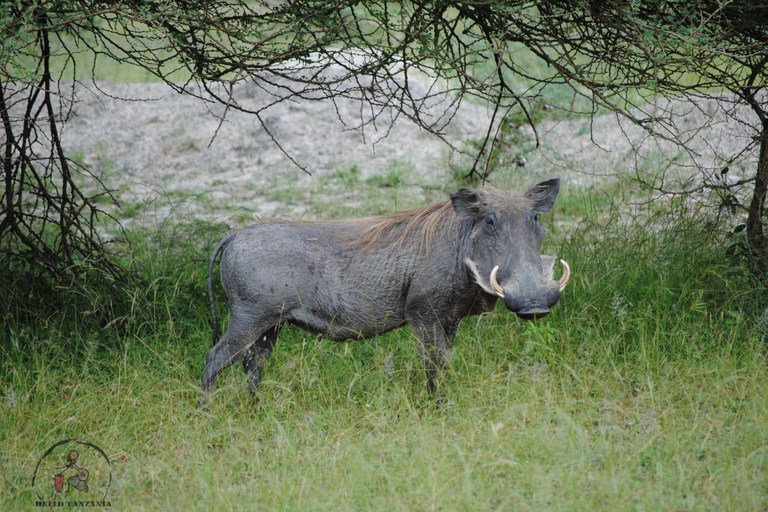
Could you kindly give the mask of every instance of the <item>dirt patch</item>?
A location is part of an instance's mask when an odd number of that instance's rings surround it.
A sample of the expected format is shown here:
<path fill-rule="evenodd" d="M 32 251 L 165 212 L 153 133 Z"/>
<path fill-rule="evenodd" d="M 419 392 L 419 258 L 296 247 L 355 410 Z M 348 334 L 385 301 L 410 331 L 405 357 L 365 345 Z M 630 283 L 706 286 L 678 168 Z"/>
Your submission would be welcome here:
<path fill-rule="evenodd" d="M 665 187 L 682 189 L 700 183 L 704 178 L 716 183 L 715 173 L 719 174 L 725 166 L 731 166 L 729 181 L 737 181 L 754 172 L 756 157 L 754 151 L 744 151 L 754 144 L 756 117 L 750 109 L 743 105 L 734 104 L 731 96 L 724 95 L 718 98 L 691 100 L 661 98 L 631 111 L 632 116 L 653 121 L 641 126 L 618 114 L 601 115 L 594 118 L 542 123 L 540 127 L 543 143 L 541 149 L 531 159 L 541 165 L 544 160 L 567 174 L 575 172 L 582 175 L 576 181 L 583 182 L 585 175 L 593 178 L 638 174 L 646 179 L 664 181 Z M 651 128 L 664 136 L 654 137 L 649 134 Z"/>
<path fill-rule="evenodd" d="M 467 148 L 466 142 L 483 138 L 492 113 L 485 107 L 463 101 L 444 130 L 444 141 L 391 110 L 383 111 L 375 123 L 370 122 L 372 114 L 357 100 L 340 98 L 336 101 L 287 101 L 275 104 L 262 114 L 263 125 L 252 115 L 224 109 L 223 105 L 176 93 L 165 84 L 101 84 L 79 87 L 75 107 L 62 133 L 66 150 L 87 164 L 116 194 L 126 214 L 133 204 L 164 204 L 154 210 L 160 218 L 172 210 L 173 198 L 200 198 L 188 203 L 186 214 L 231 218 L 233 209 L 242 209 L 257 217 L 279 217 L 324 216 L 293 192 L 307 189 L 336 198 L 352 209 L 366 199 L 357 197 L 345 184 L 347 178 L 372 181 L 377 175 L 383 188 L 404 177 L 411 186 L 406 199 L 393 202 L 389 210 L 433 199 L 425 190 L 439 189 L 454 178 L 450 166 L 469 166 L 469 157 L 456 152 L 454 148 Z M 525 154 L 525 168 L 515 163 L 515 147 L 491 180 L 496 186 L 522 188 L 537 180 L 557 175 L 564 179 L 565 190 L 595 186 L 639 170 L 650 176 L 664 174 L 666 185 L 686 186 L 700 165 L 714 174 L 730 163 L 732 170 L 726 179 L 739 180 L 754 168 L 754 154 L 740 154 L 750 142 L 749 111 L 711 100 L 697 103 L 663 101 L 643 107 L 648 117 L 671 110 L 681 115 L 673 121 L 677 135 L 686 138 L 692 151 L 686 152 L 670 142 L 649 137 L 646 130 L 616 115 L 539 123 L 541 147 Z M 275 97 L 254 83 L 242 83 L 234 91 L 239 104 L 254 110 L 274 101 Z M 436 101 L 425 109 L 426 116 L 445 116 L 445 102 Z M 302 172 L 286 153 L 312 174 Z M 519 128 L 531 140 L 531 128 Z M 285 154 L 271 138 L 279 140 Z"/>
<path fill-rule="evenodd" d="M 342 174 L 350 171 L 362 180 L 400 168 L 413 175 L 409 179 L 426 183 L 444 181 L 449 178 L 448 163 L 460 157 L 445 142 L 389 109 L 381 114 L 375 123 L 370 123 L 371 114 L 363 109 L 359 101 L 341 98 L 334 103 L 327 101 L 289 101 L 274 105 L 262 115 L 264 126 L 252 115 L 232 110 L 228 111 L 222 122 L 225 106 L 176 93 L 164 84 L 125 84 L 101 83 L 96 87 L 80 89 L 73 113 L 65 127 L 63 139 L 67 150 L 82 159 L 114 189 L 122 202 L 151 201 L 155 195 L 205 194 L 215 202 L 235 203 L 267 217 L 285 206 L 289 215 L 301 213 L 301 205 L 281 205 L 279 201 L 267 199 L 276 185 L 290 183 L 297 187 L 316 186 L 319 179 L 334 173 Z M 464 103 L 444 132 L 444 138 L 454 147 L 462 147 L 465 140 L 475 137 L 485 129 L 490 115 L 484 107 Z M 275 98 L 253 83 L 243 83 L 234 91 L 243 108 L 256 109 Z M 427 115 L 440 116 L 443 112 L 438 105 L 426 110 Z M 302 172 L 286 153 L 307 170 Z M 285 153 L 274 143 L 272 136 L 279 142 Z M 351 128 L 367 123 L 361 130 Z"/>

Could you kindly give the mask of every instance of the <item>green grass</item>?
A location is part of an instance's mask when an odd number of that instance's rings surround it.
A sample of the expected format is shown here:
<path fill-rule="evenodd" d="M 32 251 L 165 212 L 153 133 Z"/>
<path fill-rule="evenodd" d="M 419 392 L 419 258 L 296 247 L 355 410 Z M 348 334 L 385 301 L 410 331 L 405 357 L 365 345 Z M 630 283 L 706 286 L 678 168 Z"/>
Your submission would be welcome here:
<path fill-rule="evenodd" d="M 344 344 L 321 342 L 299 329 L 285 328 L 257 399 L 250 396 L 240 365 L 224 372 L 207 410 L 198 409 L 198 386 L 211 337 L 204 284 L 208 252 L 223 229 L 199 223 L 168 222 L 150 237 L 135 232 L 132 257 L 149 284 L 132 292 L 131 308 L 104 313 L 105 302 L 74 297 L 66 315 L 51 313 L 30 321 L 10 311 L 3 315 L 7 330 L 0 339 L 0 509 L 31 509 L 35 499 L 30 483 L 38 459 L 49 446 L 65 437 L 86 440 L 103 447 L 112 462 L 113 483 L 109 498 L 115 509 L 460 510 L 760 510 L 768 506 L 768 373 L 759 292 L 751 290 L 740 269 L 727 259 L 703 224 L 679 222 L 616 225 L 584 208 L 585 221 L 548 244 L 572 264 L 574 278 L 551 315 L 538 323 L 521 323 L 501 306 L 491 315 L 466 319 L 458 335 L 450 371 L 442 386 L 442 408 L 426 394 L 423 368 L 407 328 L 364 342 Z M 565 196 L 562 206 L 575 209 L 579 199 Z"/>

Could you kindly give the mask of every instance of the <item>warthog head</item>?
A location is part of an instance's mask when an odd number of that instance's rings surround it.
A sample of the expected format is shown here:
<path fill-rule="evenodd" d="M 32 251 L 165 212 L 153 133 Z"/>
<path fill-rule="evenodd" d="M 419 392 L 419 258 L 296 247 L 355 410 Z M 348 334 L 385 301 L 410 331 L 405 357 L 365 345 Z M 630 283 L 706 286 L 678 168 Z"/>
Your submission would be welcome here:
<path fill-rule="evenodd" d="M 532 320 L 546 316 L 557 301 L 569 278 L 570 272 L 567 263 L 561 260 L 565 272 L 559 281 L 554 280 L 554 257 L 541 255 L 540 250 L 545 229 L 539 223 L 539 214 L 548 212 L 552 208 L 559 190 L 559 180 L 553 179 L 534 186 L 520 198 L 510 201 L 507 195 L 492 190 L 481 192 L 464 188 L 451 195 L 454 210 L 464 218 L 463 236 L 468 237 L 465 244 L 464 262 L 478 285 L 487 293 L 504 299 L 506 307 L 523 319 Z"/>

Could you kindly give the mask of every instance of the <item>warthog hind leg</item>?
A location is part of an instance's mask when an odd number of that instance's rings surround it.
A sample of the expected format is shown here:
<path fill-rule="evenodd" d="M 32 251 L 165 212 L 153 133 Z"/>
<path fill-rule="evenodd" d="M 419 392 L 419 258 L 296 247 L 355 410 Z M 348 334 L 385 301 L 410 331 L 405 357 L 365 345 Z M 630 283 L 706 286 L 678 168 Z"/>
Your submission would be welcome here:
<path fill-rule="evenodd" d="M 202 380 L 202 392 L 207 393 L 221 371 L 245 357 L 249 348 L 257 342 L 270 329 L 274 326 L 275 322 L 265 322 L 257 323 L 251 318 L 240 318 L 234 315 L 228 328 L 223 337 L 208 351 L 205 368 Z"/>
<path fill-rule="evenodd" d="M 260 336 L 258 338 L 254 344 L 247 349 L 243 362 L 243 366 L 249 380 L 249 386 L 252 393 L 255 393 L 262 378 L 263 368 L 273 349 L 281 327 L 278 325 L 269 329 Z"/>

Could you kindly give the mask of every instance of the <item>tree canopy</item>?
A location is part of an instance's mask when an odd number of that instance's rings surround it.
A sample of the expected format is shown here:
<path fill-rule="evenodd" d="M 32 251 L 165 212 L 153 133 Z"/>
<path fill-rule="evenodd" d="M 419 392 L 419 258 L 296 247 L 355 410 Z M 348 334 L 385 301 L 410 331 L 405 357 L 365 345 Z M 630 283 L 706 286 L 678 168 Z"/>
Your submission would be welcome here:
<path fill-rule="evenodd" d="M 0 248 L 8 268 L 34 270 L 64 281 L 76 278 L 79 261 L 95 265 L 117 280 L 125 278 L 124 270 L 111 259 L 97 228 L 103 197 L 111 197 L 107 182 L 96 196 L 82 192 L 78 176 L 98 180 L 89 170 L 66 156 L 58 132 L 72 105 L 76 68 L 96 68 L 107 60 L 142 68 L 180 92 L 223 103 L 230 109 L 243 109 L 232 89 L 239 81 L 252 80 L 273 92 L 276 102 L 298 99 L 331 101 L 339 96 L 358 99 L 379 115 L 387 106 L 439 136 L 448 119 L 420 116 L 424 102 L 437 93 L 448 94 L 456 105 L 469 95 L 494 105 L 494 115 L 470 175 L 487 178 L 492 169 L 480 157 L 492 148 L 502 119 L 519 107 L 535 130 L 530 107 L 550 84 L 564 84 L 594 107 L 587 110 L 593 115 L 601 108 L 613 110 L 649 132 L 686 148 L 687 140 L 675 130 L 676 113 L 671 110 L 650 115 L 637 107 L 652 98 L 671 95 L 719 99 L 747 105 L 755 115 L 748 124 L 754 136 L 742 154 L 723 156 L 723 167 L 757 150 L 759 163 L 751 176 L 735 182 L 723 181 L 722 169 L 703 169 L 695 179 L 674 183 L 649 179 L 646 184 L 661 191 L 684 193 L 703 188 L 715 191 L 731 206 L 745 211 L 748 249 L 760 272 L 766 269 L 765 199 L 768 186 L 768 96 L 765 91 L 768 59 L 768 2 L 699 0 L 541 0 L 428 2 L 342 1 L 255 2 L 239 0 L 109 1 L 67 0 L 0 0 L 0 120 L 2 124 L 2 197 L 0 201 Z M 515 62 L 515 49 L 528 48 L 548 70 L 544 75 Z M 414 72 L 431 78 L 435 86 L 418 98 L 408 86 Z M 747 201 L 733 191 L 749 189 Z M 517 78 L 529 85 L 514 89 Z M 263 111 L 251 111 L 260 122 Z"/>

